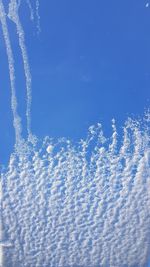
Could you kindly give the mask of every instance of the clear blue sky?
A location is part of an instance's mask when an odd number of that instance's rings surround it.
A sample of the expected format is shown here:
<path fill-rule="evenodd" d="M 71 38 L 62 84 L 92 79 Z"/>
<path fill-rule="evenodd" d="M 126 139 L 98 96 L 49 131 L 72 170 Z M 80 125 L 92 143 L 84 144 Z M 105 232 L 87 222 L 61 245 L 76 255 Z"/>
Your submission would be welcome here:
<path fill-rule="evenodd" d="M 24 26 L 26 35 L 26 41 L 33 80 L 32 127 L 33 133 L 40 137 L 47 135 L 55 137 L 65 136 L 76 140 L 85 136 L 88 126 L 99 121 L 103 122 L 106 133 L 110 131 L 111 118 L 115 117 L 119 128 L 128 116 L 133 114 L 138 115 L 143 114 L 144 110 L 149 106 L 150 90 L 150 7 L 146 8 L 146 1 L 136 0 L 116 1 L 82 0 L 71 1 L 69 0 L 58 0 L 54 1 L 41 1 L 40 10 L 42 32 L 37 37 L 35 28 L 29 20 L 29 12 L 25 4 L 22 6 L 21 13 L 22 22 Z M 1 40 L 0 49 L 1 64 L 0 73 L 1 80 L 0 87 L 0 162 L 5 162 L 12 148 L 14 141 L 14 136 L 12 126 L 12 117 L 10 107 L 10 97 L 7 61 L 3 42 Z M 25 96 L 24 79 L 21 58 L 19 54 L 18 44 L 14 26 L 10 22 L 9 27 L 15 56 L 17 87 L 17 93 L 19 104 L 19 110 L 23 120 L 23 125 L 25 130 Z M 0 37 L 2 35 L 0 28 Z"/>

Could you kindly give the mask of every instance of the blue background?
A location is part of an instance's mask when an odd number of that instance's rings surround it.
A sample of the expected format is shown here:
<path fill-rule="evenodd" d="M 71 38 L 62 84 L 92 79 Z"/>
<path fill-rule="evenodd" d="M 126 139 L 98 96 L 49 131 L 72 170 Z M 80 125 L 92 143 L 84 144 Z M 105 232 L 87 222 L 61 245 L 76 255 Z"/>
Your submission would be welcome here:
<path fill-rule="evenodd" d="M 99 121 L 103 123 L 106 135 L 110 133 L 111 127 L 111 120 L 114 116 L 117 122 L 117 126 L 121 127 L 128 116 L 133 116 L 142 115 L 149 105 L 150 89 L 150 7 L 146 8 L 146 2 L 141 0 L 125 1 L 119 1 L 79 0 L 73 1 L 67 0 L 43 1 L 40 6 L 41 26 L 42 31 L 37 37 L 35 24 L 29 20 L 29 11 L 25 1 L 20 10 L 21 20 L 25 30 L 26 38 L 26 42 L 33 81 L 32 126 L 33 133 L 40 137 L 47 135 L 54 137 L 65 136 L 77 140 L 82 137 L 86 136 L 87 130 L 90 125 Z M 8 67 L 4 44 L 1 40 L 0 49 L 1 64 L 0 73 L 1 80 L 0 87 L 0 162 L 5 163 L 9 156 L 13 148 L 14 140 L 14 133 L 12 125 L 12 117 L 10 107 L 10 89 L 8 71 Z M 22 118 L 24 131 L 22 135 L 26 136 L 26 122 L 25 117 L 26 99 L 24 75 L 21 57 L 15 27 L 12 22 L 8 22 L 9 26 L 10 34 L 15 60 L 17 93 L 19 108 L 19 112 Z"/>

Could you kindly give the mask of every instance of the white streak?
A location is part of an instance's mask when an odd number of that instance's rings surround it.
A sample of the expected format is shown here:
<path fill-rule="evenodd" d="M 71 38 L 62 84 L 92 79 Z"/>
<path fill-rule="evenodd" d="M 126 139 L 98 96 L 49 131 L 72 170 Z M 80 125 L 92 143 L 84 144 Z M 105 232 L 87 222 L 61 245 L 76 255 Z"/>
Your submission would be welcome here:
<path fill-rule="evenodd" d="M 40 25 L 40 21 L 39 8 L 39 0 L 36 0 L 36 13 L 37 23 L 37 27 L 38 35 L 41 31 Z"/>
<path fill-rule="evenodd" d="M 30 0 L 26 0 L 28 6 L 30 11 L 30 19 L 33 20 L 34 20 L 34 13 Z"/>
<path fill-rule="evenodd" d="M 9 69 L 9 73 L 11 86 L 11 104 L 13 115 L 13 122 L 15 130 L 16 138 L 16 142 L 18 142 L 20 140 L 21 136 L 21 122 L 17 112 L 17 102 L 15 88 L 15 77 L 14 62 L 12 50 L 10 41 L 9 36 L 6 19 L 6 16 L 2 0 L 0 0 L 0 19 L 2 26 L 3 34 L 5 42 L 7 53 Z"/>
<path fill-rule="evenodd" d="M 17 29 L 17 33 L 19 38 L 19 43 L 22 55 L 23 62 L 26 81 L 27 99 L 27 106 L 26 110 L 27 122 L 27 129 L 29 137 L 30 137 L 31 133 L 31 103 L 32 99 L 31 86 L 31 78 L 30 69 L 29 65 L 27 52 L 26 50 L 24 32 L 19 18 L 18 11 L 18 5 L 16 1 L 17 0 L 11 0 L 9 4 L 9 13 L 8 15 L 11 20 L 15 23 Z"/>

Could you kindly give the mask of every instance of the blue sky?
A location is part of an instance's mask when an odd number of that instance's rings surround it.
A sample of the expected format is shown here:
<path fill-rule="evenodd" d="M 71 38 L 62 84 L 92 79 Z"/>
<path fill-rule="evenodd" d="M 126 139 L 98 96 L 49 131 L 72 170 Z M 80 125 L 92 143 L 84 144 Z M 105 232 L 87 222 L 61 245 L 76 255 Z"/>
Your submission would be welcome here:
<path fill-rule="evenodd" d="M 145 110 L 149 107 L 150 100 L 150 6 L 146 5 L 149 2 L 142 0 L 128 0 L 124 1 L 116 0 L 112 1 L 92 0 L 78 0 L 74 1 L 66 0 L 56 0 L 54 1 L 41 1 L 40 9 L 41 23 L 41 33 L 37 35 L 35 26 L 29 19 L 29 11 L 25 2 L 20 11 L 21 20 L 25 30 L 26 38 L 26 42 L 33 81 L 32 92 L 33 99 L 32 108 L 32 129 L 34 134 L 41 138 L 47 135 L 55 138 L 64 136 L 76 140 L 86 136 L 87 130 L 90 125 L 102 121 L 105 134 L 109 136 L 111 129 L 111 119 L 115 117 L 118 129 L 122 127 L 124 122 L 128 116 L 142 116 Z M 13 150 L 14 140 L 14 131 L 12 125 L 12 115 L 10 107 L 10 89 L 6 49 L 2 37 L 2 32 L 0 27 L 0 35 L 1 39 L 0 48 L 0 75 L 1 79 L 0 90 L 0 164 L 6 163 L 10 154 Z M 26 122 L 25 115 L 26 103 L 25 82 L 21 56 L 20 54 L 16 32 L 14 25 L 8 21 L 11 40 L 15 59 L 16 77 L 16 86 L 19 110 L 22 119 L 23 129 L 23 136 L 26 136 Z"/>
<path fill-rule="evenodd" d="M 130 115 L 141 115 L 149 105 L 150 92 L 149 88 L 150 84 L 150 7 L 146 8 L 146 1 L 100 1 L 81 0 L 71 1 L 67 0 L 63 1 L 58 0 L 56 1 L 49 1 L 40 4 L 41 28 L 42 30 L 39 36 L 36 35 L 36 30 L 34 26 L 29 20 L 29 12 L 25 4 L 23 5 L 20 13 L 26 36 L 26 41 L 33 80 L 32 127 L 33 133 L 40 137 L 47 135 L 55 137 L 65 136 L 76 140 L 86 135 L 88 126 L 99 121 L 103 123 L 106 134 L 110 131 L 111 118 L 115 117 L 118 127 L 121 127 L 126 118 Z M 12 117 L 10 107 L 10 96 L 7 61 L 4 44 L 1 42 L 0 49 L 1 64 L 0 75 L 2 77 L 0 87 L 0 144 L 1 148 L 0 157 L 1 162 L 5 161 L 13 147 L 14 139 L 12 124 Z M 22 117 L 25 136 L 25 89 L 23 69 L 16 36 L 15 27 L 9 22 L 10 34 L 14 52 L 15 59 L 16 75 L 17 93 L 19 105 L 19 111 Z"/>
<path fill-rule="evenodd" d="M 139 114 L 143 113 L 143 109 L 149 105 L 150 61 L 150 55 L 149 51 L 150 43 L 150 9 L 146 8 L 144 1 L 106 1 L 50 1 L 45 11 L 45 5 L 41 5 L 41 23 L 42 31 L 38 45 L 33 54 L 31 52 L 33 63 L 33 127 L 38 134 L 39 132 L 39 122 L 42 121 L 43 127 L 40 131 L 41 136 L 46 133 L 59 136 L 62 135 L 74 137 L 80 137 L 86 130 L 87 126 L 100 120 L 109 125 L 112 117 L 115 117 L 120 124 L 130 113 Z M 43 107 L 39 111 L 35 107 L 39 105 Z M 37 121 L 37 112 L 39 121 Z M 39 54 L 40 58 L 36 56 Z"/>

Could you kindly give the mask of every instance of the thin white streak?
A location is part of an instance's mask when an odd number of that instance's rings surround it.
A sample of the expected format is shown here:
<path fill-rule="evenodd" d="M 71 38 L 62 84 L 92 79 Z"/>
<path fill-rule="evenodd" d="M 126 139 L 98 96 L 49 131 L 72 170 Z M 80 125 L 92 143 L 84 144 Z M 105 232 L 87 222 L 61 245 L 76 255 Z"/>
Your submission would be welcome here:
<path fill-rule="evenodd" d="M 40 4 L 39 6 L 39 0 L 36 0 L 36 11 L 37 25 L 37 33 L 39 34 L 41 32 L 40 21 L 39 8 Z"/>
<path fill-rule="evenodd" d="M 22 130 L 20 117 L 18 116 L 17 109 L 17 102 L 15 88 L 15 77 L 14 62 L 12 50 L 10 41 L 8 29 L 6 20 L 6 16 L 4 6 L 2 0 L 0 0 L 0 19 L 2 26 L 3 34 L 5 42 L 7 53 L 9 69 L 9 73 L 11 86 L 11 104 L 13 115 L 13 122 L 15 130 L 16 140 L 17 144 L 21 137 L 21 132 Z"/>
<path fill-rule="evenodd" d="M 30 0 L 26 0 L 28 6 L 30 11 L 30 19 L 33 20 L 34 20 L 34 13 Z"/>
<path fill-rule="evenodd" d="M 9 4 L 9 13 L 8 15 L 11 20 L 15 23 L 17 29 L 17 33 L 19 38 L 19 45 L 21 50 L 24 67 L 25 76 L 26 80 L 27 100 L 26 116 L 27 118 L 27 128 L 29 139 L 31 135 L 31 106 L 32 98 L 31 85 L 32 81 L 30 72 L 30 68 L 28 60 L 28 57 L 25 44 L 25 38 L 23 29 L 21 24 L 20 21 L 18 13 L 18 5 L 16 1 L 17 0 L 11 0 Z"/>

